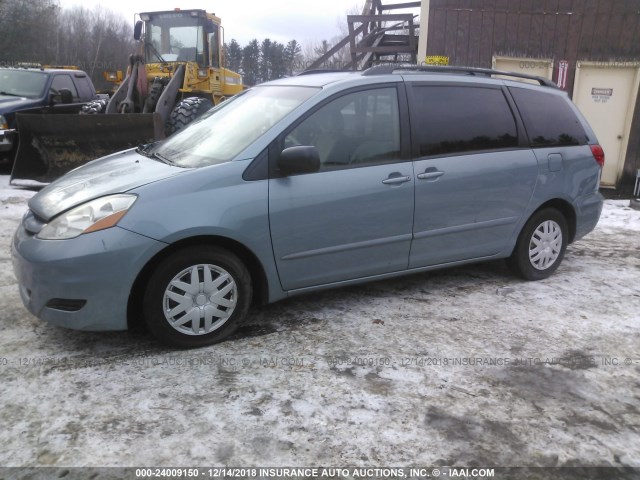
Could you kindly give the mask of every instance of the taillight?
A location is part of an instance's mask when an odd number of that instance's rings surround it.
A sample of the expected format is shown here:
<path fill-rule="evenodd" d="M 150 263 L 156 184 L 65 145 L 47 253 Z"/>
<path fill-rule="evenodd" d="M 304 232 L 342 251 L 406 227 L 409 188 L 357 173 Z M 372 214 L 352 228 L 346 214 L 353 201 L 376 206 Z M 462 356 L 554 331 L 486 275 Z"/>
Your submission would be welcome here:
<path fill-rule="evenodd" d="M 604 167 L 605 157 L 604 151 L 602 148 L 599 144 L 594 144 L 596 145 L 590 145 L 591 150 L 595 160 L 600 166 L 601 168 Z"/>

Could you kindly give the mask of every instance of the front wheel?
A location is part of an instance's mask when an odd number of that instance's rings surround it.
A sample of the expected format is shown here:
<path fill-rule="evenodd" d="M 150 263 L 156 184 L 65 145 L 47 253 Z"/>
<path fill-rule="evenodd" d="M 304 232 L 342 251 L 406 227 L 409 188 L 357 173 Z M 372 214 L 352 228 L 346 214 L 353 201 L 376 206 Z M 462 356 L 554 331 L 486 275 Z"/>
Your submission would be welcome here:
<path fill-rule="evenodd" d="M 246 315 L 251 302 L 252 290 L 250 274 L 240 259 L 228 250 L 212 246 L 194 246 L 176 252 L 162 262 L 152 274 L 144 295 L 143 302 L 146 324 L 153 335 L 164 343 L 174 347 L 187 348 L 201 347 L 219 342 L 231 335 Z"/>
<path fill-rule="evenodd" d="M 208 99 L 199 97 L 188 97 L 178 103 L 170 114 L 167 124 L 167 130 L 168 134 L 172 134 L 184 128 L 214 106 L 212 101 Z"/>
<path fill-rule="evenodd" d="M 548 277 L 556 270 L 563 259 L 568 241 L 568 229 L 565 217 L 557 209 L 549 208 L 535 213 L 525 225 L 519 237 L 515 248 L 508 262 L 512 270 L 518 275 L 527 280 L 540 280 Z"/>

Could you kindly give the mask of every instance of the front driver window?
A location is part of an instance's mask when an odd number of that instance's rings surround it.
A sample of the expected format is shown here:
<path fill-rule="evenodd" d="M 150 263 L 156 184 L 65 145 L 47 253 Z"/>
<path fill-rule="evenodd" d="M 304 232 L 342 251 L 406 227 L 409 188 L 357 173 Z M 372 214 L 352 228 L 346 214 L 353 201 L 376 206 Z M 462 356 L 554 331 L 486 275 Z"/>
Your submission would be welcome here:
<path fill-rule="evenodd" d="M 357 92 L 342 96 L 325 105 L 312 114 L 285 136 L 282 149 L 298 145 L 315 146 L 320 154 L 321 171 L 328 170 L 394 162 L 400 158 L 400 135 L 397 90 L 392 87 Z"/>
<path fill-rule="evenodd" d="M 59 92 L 62 89 L 68 89 L 71 93 L 75 102 L 78 100 L 78 94 L 73 81 L 68 75 L 63 74 L 61 75 L 56 75 L 53 80 L 51 86 L 55 93 Z"/>

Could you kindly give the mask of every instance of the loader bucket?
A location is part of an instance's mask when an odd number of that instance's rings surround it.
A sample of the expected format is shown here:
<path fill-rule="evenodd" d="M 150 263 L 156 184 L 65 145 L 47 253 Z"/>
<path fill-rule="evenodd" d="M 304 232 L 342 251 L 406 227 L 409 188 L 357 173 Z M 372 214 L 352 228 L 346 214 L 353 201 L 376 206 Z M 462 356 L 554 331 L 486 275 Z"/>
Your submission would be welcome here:
<path fill-rule="evenodd" d="M 164 138 L 164 128 L 160 115 L 155 114 L 97 114 L 93 115 L 47 114 L 16 114 L 19 144 L 10 178 L 10 185 L 29 186 L 41 186 L 54 180 L 71 170 L 92 160 L 145 143 Z"/>

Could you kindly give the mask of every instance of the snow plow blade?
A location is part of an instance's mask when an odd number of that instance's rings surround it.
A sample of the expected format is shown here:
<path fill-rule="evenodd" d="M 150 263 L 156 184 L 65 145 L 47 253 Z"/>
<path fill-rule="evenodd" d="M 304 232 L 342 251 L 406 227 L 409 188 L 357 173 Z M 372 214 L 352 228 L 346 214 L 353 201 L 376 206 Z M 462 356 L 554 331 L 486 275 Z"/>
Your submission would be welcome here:
<path fill-rule="evenodd" d="M 19 144 L 10 178 L 10 184 L 20 186 L 43 186 L 63 175 L 69 171 L 90 161 L 113 153 L 164 138 L 164 126 L 159 114 L 137 114 L 126 114 L 66 115 L 62 114 L 17 114 L 17 125 Z"/>

